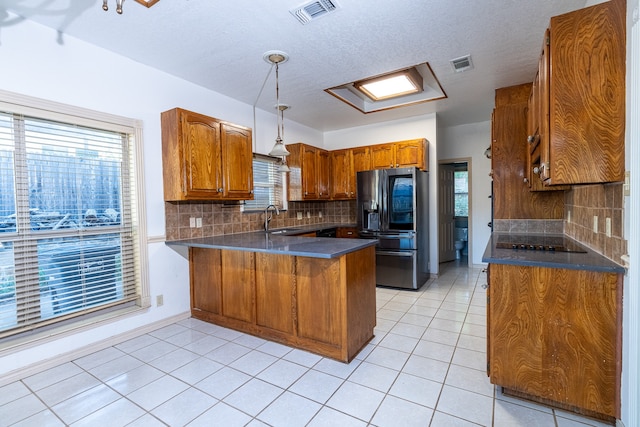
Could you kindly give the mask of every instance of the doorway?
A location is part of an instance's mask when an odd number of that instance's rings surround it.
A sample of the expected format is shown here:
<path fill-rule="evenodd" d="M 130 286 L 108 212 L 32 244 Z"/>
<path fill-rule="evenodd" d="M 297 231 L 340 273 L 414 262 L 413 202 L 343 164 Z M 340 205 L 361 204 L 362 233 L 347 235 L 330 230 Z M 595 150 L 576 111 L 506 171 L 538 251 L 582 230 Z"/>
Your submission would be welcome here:
<path fill-rule="evenodd" d="M 438 170 L 439 212 L 438 216 L 439 254 L 439 262 L 454 262 L 460 265 L 472 265 L 471 248 L 471 166 L 471 159 L 464 158 L 440 161 Z"/>

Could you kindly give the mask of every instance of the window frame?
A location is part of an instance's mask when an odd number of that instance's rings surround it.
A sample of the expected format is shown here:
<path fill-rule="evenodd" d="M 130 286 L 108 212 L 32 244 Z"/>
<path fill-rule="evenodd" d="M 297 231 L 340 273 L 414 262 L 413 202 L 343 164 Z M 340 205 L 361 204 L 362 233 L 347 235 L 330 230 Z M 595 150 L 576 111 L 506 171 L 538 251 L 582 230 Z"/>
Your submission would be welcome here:
<path fill-rule="evenodd" d="M 133 188 L 129 196 L 135 209 L 131 211 L 133 251 L 129 259 L 136 264 L 134 268 L 134 278 L 137 296 L 135 301 L 101 309 L 68 319 L 63 316 L 47 325 L 43 322 L 40 326 L 0 339 L 0 356 L 3 352 L 16 350 L 23 345 L 44 342 L 83 328 L 93 327 L 122 318 L 133 313 L 150 307 L 150 292 L 148 266 L 148 251 L 147 244 L 143 146 L 143 125 L 142 121 L 64 104 L 0 90 L 0 110 L 14 114 L 105 130 L 129 135 L 129 139 L 132 143 L 130 166 L 134 171 L 125 166 L 123 173 L 128 170 Z M 29 236 L 30 239 L 40 239 L 48 237 L 46 232 L 39 232 L 35 235 Z M 2 240 L 18 241 L 17 233 L 9 233 L 13 235 Z M 111 227 L 105 227 L 105 233 L 112 232 Z"/>

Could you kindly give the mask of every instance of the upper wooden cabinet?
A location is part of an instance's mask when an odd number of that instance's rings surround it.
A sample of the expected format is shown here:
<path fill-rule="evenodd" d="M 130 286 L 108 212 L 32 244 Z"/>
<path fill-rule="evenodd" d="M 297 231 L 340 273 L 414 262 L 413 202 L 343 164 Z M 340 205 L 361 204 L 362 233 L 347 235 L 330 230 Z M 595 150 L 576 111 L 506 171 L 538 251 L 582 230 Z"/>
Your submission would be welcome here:
<path fill-rule="evenodd" d="M 415 166 L 423 170 L 428 170 L 428 151 L 426 139 L 417 139 L 370 146 L 371 152 L 371 169 L 383 169 Z"/>
<path fill-rule="evenodd" d="M 495 219 L 562 219 L 564 215 L 564 193 L 560 191 L 544 192 L 533 192 L 529 190 L 527 174 L 527 162 L 529 146 L 526 141 L 527 131 L 527 106 L 532 84 L 523 84 L 504 88 L 497 89 L 495 93 L 495 107 L 492 117 L 492 127 L 491 160 L 493 184 L 493 196 L 492 200 Z"/>
<path fill-rule="evenodd" d="M 371 169 L 371 162 L 370 147 L 365 146 L 349 149 L 335 150 L 330 152 L 331 156 L 331 198 L 335 200 L 347 200 L 356 198 L 356 180 L 357 172 Z"/>
<path fill-rule="evenodd" d="M 253 198 L 252 141 L 252 135 L 250 129 L 186 110 L 177 108 L 161 113 L 163 164 L 164 197 L 166 201 L 201 200 L 244 200 Z"/>
<path fill-rule="evenodd" d="M 603 3 L 551 18 L 549 28 L 545 36 L 541 53 L 537 79 L 532 92 L 528 127 L 531 156 L 531 165 L 545 185 L 597 183 L 623 181 L 624 175 L 625 98 L 626 13 L 625 2 L 616 0 Z"/>
<path fill-rule="evenodd" d="M 289 183 L 288 188 L 289 200 L 294 201 L 319 200 L 325 200 L 330 198 L 329 189 L 329 152 L 312 146 L 301 143 L 287 145 L 287 149 L 291 153 L 288 157 L 287 162 L 291 172 L 288 175 Z"/>

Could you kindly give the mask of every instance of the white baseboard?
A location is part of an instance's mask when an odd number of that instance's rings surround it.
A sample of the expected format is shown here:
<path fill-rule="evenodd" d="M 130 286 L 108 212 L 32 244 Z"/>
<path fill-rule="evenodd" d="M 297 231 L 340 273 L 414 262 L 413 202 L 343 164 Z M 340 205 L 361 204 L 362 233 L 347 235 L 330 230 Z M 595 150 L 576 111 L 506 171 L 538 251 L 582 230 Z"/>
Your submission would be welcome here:
<path fill-rule="evenodd" d="M 22 379 L 54 367 L 77 359 L 118 344 L 160 328 L 190 317 L 190 312 L 185 312 L 159 321 L 148 324 L 139 328 L 134 329 L 98 342 L 56 356 L 10 372 L 0 378 L 0 387 Z"/>

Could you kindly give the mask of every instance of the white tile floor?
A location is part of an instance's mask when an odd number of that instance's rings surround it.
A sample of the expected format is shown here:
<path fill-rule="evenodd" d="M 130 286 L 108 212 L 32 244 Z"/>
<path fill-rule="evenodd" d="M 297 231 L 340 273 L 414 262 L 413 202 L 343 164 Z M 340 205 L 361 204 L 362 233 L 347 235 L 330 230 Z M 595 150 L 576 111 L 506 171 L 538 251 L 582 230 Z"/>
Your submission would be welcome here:
<path fill-rule="evenodd" d="M 600 422 L 504 396 L 488 380 L 486 375 L 485 292 L 481 287 L 487 279 L 480 269 L 469 269 L 449 262 L 439 277 L 417 292 L 377 288 L 378 321 L 375 338 L 349 365 L 196 320 L 188 319 L 10 384 L 0 388 L 0 426 L 179 426 L 379 426 L 506 426 L 547 426 L 552 427 L 605 426 Z"/>

